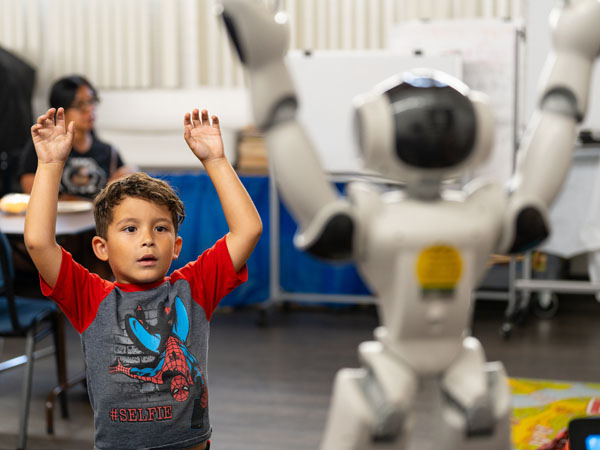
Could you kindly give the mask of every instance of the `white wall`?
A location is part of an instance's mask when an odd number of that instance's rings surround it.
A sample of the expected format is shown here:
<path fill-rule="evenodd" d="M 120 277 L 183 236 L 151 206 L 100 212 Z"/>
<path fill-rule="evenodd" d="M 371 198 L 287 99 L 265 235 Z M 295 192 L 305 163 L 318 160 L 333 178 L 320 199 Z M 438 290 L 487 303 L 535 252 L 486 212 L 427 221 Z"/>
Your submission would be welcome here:
<path fill-rule="evenodd" d="M 146 90 L 100 90 L 101 102 L 98 107 L 97 132 L 101 138 L 116 146 L 128 164 L 133 164 L 143 169 L 180 169 L 199 170 L 202 166 L 186 145 L 183 136 L 183 115 L 194 108 L 205 109 L 219 117 L 226 154 L 230 162 L 235 163 L 237 158 L 235 150 L 238 131 L 251 122 L 250 109 L 246 90 L 242 88 L 197 88 L 173 90 L 158 89 Z"/>

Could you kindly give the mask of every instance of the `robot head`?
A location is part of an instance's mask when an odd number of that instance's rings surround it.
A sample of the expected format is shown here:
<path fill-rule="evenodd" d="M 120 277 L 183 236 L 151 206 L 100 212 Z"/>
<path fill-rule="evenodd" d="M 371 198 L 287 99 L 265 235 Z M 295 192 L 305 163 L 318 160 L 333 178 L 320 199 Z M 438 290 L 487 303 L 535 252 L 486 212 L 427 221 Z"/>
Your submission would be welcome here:
<path fill-rule="evenodd" d="M 493 120 L 487 100 L 483 94 L 469 90 L 462 82 L 442 72 L 423 69 L 418 69 L 386 80 L 369 93 L 355 100 L 355 128 L 358 134 L 359 145 L 366 167 L 391 178 L 410 183 L 440 181 L 460 175 L 466 168 L 479 162 L 488 156 L 492 141 Z"/>

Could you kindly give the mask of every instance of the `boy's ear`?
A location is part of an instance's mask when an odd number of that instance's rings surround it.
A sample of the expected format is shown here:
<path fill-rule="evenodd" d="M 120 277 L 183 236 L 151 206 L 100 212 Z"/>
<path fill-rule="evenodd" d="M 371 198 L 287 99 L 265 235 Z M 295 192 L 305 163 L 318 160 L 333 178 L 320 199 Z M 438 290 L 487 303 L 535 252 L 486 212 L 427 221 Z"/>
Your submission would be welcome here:
<path fill-rule="evenodd" d="M 95 236 L 92 240 L 92 246 L 94 253 L 98 259 L 104 261 L 108 261 L 108 251 L 106 241 L 105 239 L 99 236 Z"/>
<path fill-rule="evenodd" d="M 176 239 L 174 245 L 174 250 L 172 259 L 175 260 L 178 258 L 182 247 L 182 239 L 180 236 L 176 236 Z"/>

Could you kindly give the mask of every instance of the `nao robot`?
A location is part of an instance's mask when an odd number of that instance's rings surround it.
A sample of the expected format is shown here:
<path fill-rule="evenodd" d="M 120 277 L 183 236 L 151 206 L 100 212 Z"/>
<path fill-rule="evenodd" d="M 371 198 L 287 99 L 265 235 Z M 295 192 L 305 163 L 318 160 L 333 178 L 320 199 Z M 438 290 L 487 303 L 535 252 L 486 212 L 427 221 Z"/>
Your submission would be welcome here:
<path fill-rule="evenodd" d="M 337 375 L 321 450 L 379 450 L 404 449 L 411 445 L 411 426 L 420 382 L 435 379 L 441 393 L 439 405 L 431 415 L 430 434 L 435 449 L 510 449 L 510 395 L 504 368 L 500 363 L 487 363 L 480 341 L 468 335 L 472 306 L 472 293 L 486 271 L 491 253 L 518 253 L 539 244 L 549 233 L 547 210 L 568 172 L 579 124 L 586 112 L 592 67 L 600 51 L 600 0 L 562 1 L 552 13 L 553 50 L 549 56 L 541 82 L 538 106 L 519 151 L 516 172 L 507 186 L 475 179 L 459 190 L 448 190 L 446 180 L 455 180 L 486 157 L 492 146 L 494 120 L 486 97 L 445 74 L 422 69 L 387 80 L 356 101 L 355 124 L 365 168 L 405 184 L 405 189 L 383 192 L 371 183 L 353 182 L 341 197 L 329 181 L 297 116 L 297 96 L 284 60 L 288 45 L 288 28 L 284 13 L 270 10 L 261 2 L 247 0 L 222 0 L 221 17 L 247 74 L 255 123 L 264 133 L 278 189 L 300 228 L 294 238 L 296 247 L 328 260 L 353 260 L 367 284 L 376 295 L 381 326 L 375 330 L 375 340 L 359 345 L 360 369 L 341 369 Z"/>

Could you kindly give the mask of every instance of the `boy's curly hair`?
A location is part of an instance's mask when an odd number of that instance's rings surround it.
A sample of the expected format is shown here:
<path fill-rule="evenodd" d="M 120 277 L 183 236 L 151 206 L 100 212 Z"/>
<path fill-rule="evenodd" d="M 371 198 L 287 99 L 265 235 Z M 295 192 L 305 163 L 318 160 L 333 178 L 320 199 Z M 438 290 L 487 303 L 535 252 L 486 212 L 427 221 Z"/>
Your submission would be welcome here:
<path fill-rule="evenodd" d="M 166 206 L 171 212 L 175 233 L 177 233 L 179 225 L 183 222 L 185 215 L 184 206 L 182 202 L 169 184 L 162 180 L 151 177 L 144 173 L 138 172 L 114 181 L 107 185 L 96 197 L 94 201 L 94 215 L 96 227 L 96 233 L 101 237 L 106 239 L 108 226 L 113 221 L 113 211 L 115 207 L 128 197 L 140 198 L 156 204 Z"/>

